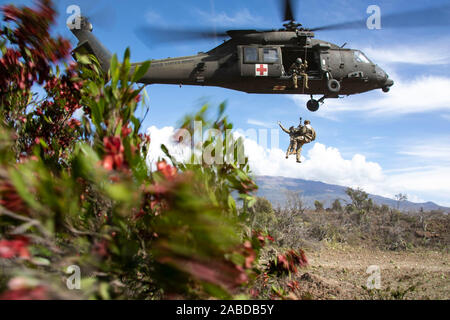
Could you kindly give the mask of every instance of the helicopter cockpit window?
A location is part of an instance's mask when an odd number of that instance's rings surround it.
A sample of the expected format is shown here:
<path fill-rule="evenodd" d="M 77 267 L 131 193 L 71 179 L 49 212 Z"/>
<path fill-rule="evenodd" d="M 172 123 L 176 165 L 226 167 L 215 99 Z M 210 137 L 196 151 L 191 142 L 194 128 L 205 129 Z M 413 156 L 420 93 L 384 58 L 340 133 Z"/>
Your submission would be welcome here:
<path fill-rule="evenodd" d="M 254 47 L 245 47 L 244 50 L 244 61 L 245 63 L 258 62 L 258 48 Z"/>
<path fill-rule="evenodd" d="M 369 59 L 360 51 L 354 51 L 354 56 L 356 61 L 360 63 L 370 63 Z"/>
<path fill-rule="evenodd" d="M 278 52 L 278 50 L 276 49 L 265 48 L 264 50 L 263 48 L 264 58 L 264 62 L 269 63 L 274 63 L 279 61 Z"/>

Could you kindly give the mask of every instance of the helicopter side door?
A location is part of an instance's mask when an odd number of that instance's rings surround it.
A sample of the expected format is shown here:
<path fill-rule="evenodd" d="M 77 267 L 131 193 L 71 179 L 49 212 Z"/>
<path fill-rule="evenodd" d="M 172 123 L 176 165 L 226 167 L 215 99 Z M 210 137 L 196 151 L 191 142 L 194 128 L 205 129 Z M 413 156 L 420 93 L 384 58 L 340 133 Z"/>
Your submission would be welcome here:
<path fill-rule="evenodd" d="M 260 77 L 280 77 L 282 74 L 282 56 L 280 47 L 266 46 L 263 47 L 252 45 L 246 46 L 238 46 L 238 51 L 241 75 L 243 77 L 251 77 L 255 78 Z"/>

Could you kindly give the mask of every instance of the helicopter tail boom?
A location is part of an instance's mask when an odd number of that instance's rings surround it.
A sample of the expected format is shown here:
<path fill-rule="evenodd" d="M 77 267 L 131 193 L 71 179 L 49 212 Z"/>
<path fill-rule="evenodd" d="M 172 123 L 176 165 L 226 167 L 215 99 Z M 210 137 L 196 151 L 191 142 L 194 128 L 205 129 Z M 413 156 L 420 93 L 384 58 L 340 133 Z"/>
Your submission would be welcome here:
<path fill-rule="evenodd" d="M 76 36 L 79 41 L 77 47 L 72 51 L 76 52 L 95 55 L 99 62 L 103 72 L 107 73 L 109 69 L 112 56 L 108 49 L 106 49 L 100 41 L 96 38 L 92 32 L 93 28 L 91 23 L 84 17 L 81 17 L 81 22 L 78 28 L 71 28 L 71 32 Z"/>

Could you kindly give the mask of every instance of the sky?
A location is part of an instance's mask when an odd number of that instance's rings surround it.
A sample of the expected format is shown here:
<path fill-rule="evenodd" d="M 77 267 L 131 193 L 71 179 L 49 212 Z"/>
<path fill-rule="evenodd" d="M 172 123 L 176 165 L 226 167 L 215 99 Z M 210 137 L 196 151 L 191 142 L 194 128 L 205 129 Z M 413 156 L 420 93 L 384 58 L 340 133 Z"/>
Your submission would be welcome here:
<path fill-rule="evenodd" d="M 368 57 L 388 73 L 395 83 L 388 95 L 379 90 L 340 99 L 328 99 L 316 114 L 306 110 L 305 105 L 308 97 L 299 95 L 253 95 L 220 88 L 160 85 L 147 86 L 150 110 L 143 127 L 151 133 L 154 145 L 152 159 L 161 154 L 157 152 L 159 140 L 170 144 L 169 138 L 185 114 L 195 112 L 205 101 L 214 106 L 227 101 L 227 113 L 234 126 L 243 130 L 258 129 L 278 130 L 279 142 L 265 146 L 250 138 L 244 141 L 254 174 L 301 178 L 354 187 L 361 187 L 368 192 L 393 198 L 395 194 L 406 193 L 412 202 L 432 201 L 450 207 L 450 30 L 448 26 L 420 28 L 413 25 L 408 28 L 372 30 L 316 31 L 316 38 L 363 51 Z M 77 0 L 59 0 L 56 5 L 60 14 L 56 31 L 70 39 L 75 47 L 77 41 L 65 26 L 67 17 L 66 8 L 72 4 L 80 5 L 82 12 L 93 18 L 95 34 L 110 51 L 121 56 L 126 48 L 130 47 L 133 61 L 192 55 L 202 51 L 207 51 L 220 44 L 221 40 L 214 39 L 176 44 L 147 46 L 139 40 L 134 31 L 139 27 L 148 24 L 156 26 L 228 28 L 280 28 L 282 24 L 276 0 L 171 0 L 165 1 L 145 0 L 101 0 L 97 1 Z M 383 14 L 402 12 L 427 7 L 427 2 L 404 0 L 301 0 L 296 9 L 297 19 L 305 26 L 315 26 L 369 17 L 366 11 L 369 5 L 379 5 L 383 24 Z M 317 140 L 303 147 L 302 165 L 295 163 L 295 156 L 288 160 L 283 157 L 289 142 L 289 136 L 277 129 L 277 121 L 281 121 L 285 126 L 298 125 L 299 116 L 310 120 L 317 133 Z M 448 4 L 449 0 L 434 0 L 430 6 Z M 12 1 L 18 5 L 32 3 L 25 1 Z M 0 0 L 0 5 L 11 1 Z M 433 21 L 434 16 L 424 17 Z"/>

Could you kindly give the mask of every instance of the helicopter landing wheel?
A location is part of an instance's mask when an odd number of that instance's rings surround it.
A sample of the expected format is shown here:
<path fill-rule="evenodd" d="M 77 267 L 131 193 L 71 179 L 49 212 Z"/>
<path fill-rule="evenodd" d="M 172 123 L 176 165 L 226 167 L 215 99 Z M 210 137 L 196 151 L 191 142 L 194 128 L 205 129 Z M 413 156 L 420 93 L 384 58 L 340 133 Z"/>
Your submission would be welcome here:
<path fill-rule="evenodd" d="M 318 101 L 314 99 L 310 99 L 307 103 L 307 109 L 312 112 L 316 112 L 319 108 L 319 103 Z"/>
<path fill-rule="evenodd" d="M 388 93 L 390 91 L 390 87 L 383 87 L 382 90 L 384 93 Z"/>

